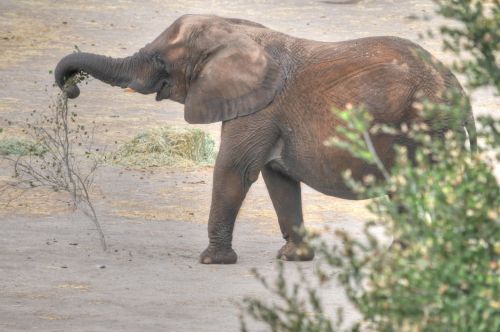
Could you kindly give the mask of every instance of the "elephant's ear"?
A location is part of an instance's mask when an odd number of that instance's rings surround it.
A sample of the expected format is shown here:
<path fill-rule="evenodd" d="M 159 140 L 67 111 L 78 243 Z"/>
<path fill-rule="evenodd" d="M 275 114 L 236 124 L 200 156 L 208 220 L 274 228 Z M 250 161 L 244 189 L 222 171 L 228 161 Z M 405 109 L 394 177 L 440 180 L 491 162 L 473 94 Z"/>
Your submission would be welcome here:
<path fill-rule="evenodd" d="M 245 35 L 237 40 L 219 47 L 201 63 L 197 64 L 194 70 L 185 102 L 185 120 L 190 123 L 210 123 L 229 120 L 256 112 L 263 109 L 271 103 L 282 86 L 282 78 L 278 63 L 258 44 Z"/>

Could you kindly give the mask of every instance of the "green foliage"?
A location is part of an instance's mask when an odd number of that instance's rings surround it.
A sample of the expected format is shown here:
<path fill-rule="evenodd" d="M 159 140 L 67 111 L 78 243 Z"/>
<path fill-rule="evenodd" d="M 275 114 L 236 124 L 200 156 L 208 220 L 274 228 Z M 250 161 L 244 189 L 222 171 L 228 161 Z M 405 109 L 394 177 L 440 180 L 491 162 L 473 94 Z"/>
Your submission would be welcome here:
<path fill-rule="evenodd" d="M 126 143 L 108 157 L 112 162 L 126 166 L 139 167 L 168 166 L 179 166 L 210 165 L 214 163 L 216 154 L 214 141 L 210 135 L 199 129 L 190 129 L 174 127 L 163 127 L 150 130 L 146 132 L 138 134 L 132 141 Z"/>
<path fill-rule="evenodd" d="M 366 148 L 364 140 L 358 140 L 359 136 L 359 133 L 367 132 L 372 122 L 373 118 L 370 113 L 366 112 L 364 107 L 353 108 L 352 105 L 347 105 L 346 110 L 339 110 L 337 115 L 346 125 L 337 127 L 337 135 L 332 137 L 325 143 L 329 146 L 336 146 L 346 150 L 352 151 L 353 156 L 354 156 L 370 163 L 375 163 L 375 156 L 369 151 Z"/>
<path fill-rule="evenodd" d="M 379 194 L 385 190 L 390 193 L 391 199 L 383 198 L 375 200 L 368 206 L 377 218 L 366 229 L 367 240 L 360 241 L 344 233 L 338 233 L 345 244 L 342 248 L 323 245 L 321 250 L 331 265 L 339 269 L 338 279 L 346 290 L 349 297 L 361 312 L 365 320 L 378 331 L 498 331 L 500 327 L 500 190 L 491 166 L 478 154 L 472 154 L 462 148 L 462 141 L 449 132 L 444 140 L 434 140 L 416 153 L 417 167 L 408 159 L 405 149 L 399 148 L 397 162 L 390 179 L 383 184 L 360 185 L 360 190 L 373 191 Z M 388 251 L 369 229 L 375 224 L 381 225 L 398 240 Z"/>
<path fill-rule="evenodd" d="M 367 206 L 375 218 L 366 223 L 363 238 L 355 238 L 345 232 L 337 231 L 336 235 L 343 245 L 331 245 L 311 235 L 310 240 L 321 258 L 314 276 L 320 285 L 333 280 L 342 285 L 348 297 L 363 317 L 351 327 L 326 322 L 322 305 L 311 306 L 311 301 L 320 302 L 320 298 L 307 297 L 310 287 L 292 285 L 293 293 L 289 293 L 290 285 L 280 269 L 280 276 L 274 285 L 264 284 L 278 298 L 278 302 L 270 304 L 258 299 L 246 299 L 247 315 L 267 325 L 271 331 L 357 331 L 365 329 L 376 331 L 500 331 L 500 186 L 494 174 L 494 165 L 500 161 L 500 121 L 491 117 L 480 117 L 477 135 L 472 123 L 469 101 L 456 91 L 450 91 L 447 98 L 451 103 L 436 105 L 427 102 L 420 105 L 423 116 L 434 120 L 413 124 L 409 127 L 392 128 L 372 126 L 372 119 L 362 107 L 335 111 L 345 125 L 337 129 L 337 135 L 325 143 L 349 150 L 356 157 L 377 165 L 386 176 L 384 182 L 377 182 L 372 178 L 358 184 L 346 174 L 346 181 L 362 196 L 380 196 Z M 500 92 L 498 62 L 500 8 L 498 0 L 489 1 L 445 0 L 436 2 L 439 14 L 457 20 L 458 24 L 441 28 L 446 48 L 466 58 L 455 63 L 455 68 L 466 75 L 470 87 L 491 86 Z M 371 138 L 379 132 L 406 135 L 416 143 L 415 153 L 408 153 L 407 148 L 402 146 L 396 147 L 396 162 L 389 175 L 374 151 Z M 374 227 L 382 228 L 395 239 L 390 248 L 374 231 Z M 451 129 L 440 140 L 428 133 L 447 127 Z M 314 308 L 313 317 L 321 317 L 321 321 L 311 319 L 303 313 Z"/>
<path fill-rule="evenodd" d="M 348 151 L 354 156 L 368 163 L 376 164 L 384 176 L 385 180 L 389 178 L 389 174 L 378 157 L 370 138 L 370 130 L 383 131 L 387 133 L 394 133 L 393 129 L 386 126 L 378 126 L 372 129 L 373 116 L 362 106 L 353 108 L 349 103 L 345 110 L 334 110 L 334 116 L 339 117 L 343 124 L 336 128 L 336 135 L 331 137 L 324 143 L 328 146 L 335 146 Z"/>
<path fill-rule="evenodd" d="M 479 138 L 483 140 L 487 145 L 492 147 L 492 152 L 496 152 L 496 156 L 497 160 L 500 159 L 500 125 L 499 121 L 491 117 L 479 117 L 478 122 L 481 126 L 482 130 L 478 134 Z"/>
<path fill-rule="evenodd" d="M 500 0 L 435 0 L 438 7 L 438 13 L 444 17 L 457 20 L 461 23 L 457 26 L 442 26 L 441 31 L 444 38 L 444 44 L 445 48 L 462 57 L 459 61 L 455 63 L 454 69 L 461 73 L 466 74 L 469 84 L 473 87 L 489 85 L 495 86 L 497 90 L 500 90 L 500 62 L 498 59 L 500 52 Z"/>
<path fill-rule="evenodd" d="M 22 156 L 31 155 L 40 156 L 44 154 L 47 150 L 42 146 L 37 144 L 33 141 L 16 137 L 9 137 L 0 139 L 0 155 L 9 156 Z"/>

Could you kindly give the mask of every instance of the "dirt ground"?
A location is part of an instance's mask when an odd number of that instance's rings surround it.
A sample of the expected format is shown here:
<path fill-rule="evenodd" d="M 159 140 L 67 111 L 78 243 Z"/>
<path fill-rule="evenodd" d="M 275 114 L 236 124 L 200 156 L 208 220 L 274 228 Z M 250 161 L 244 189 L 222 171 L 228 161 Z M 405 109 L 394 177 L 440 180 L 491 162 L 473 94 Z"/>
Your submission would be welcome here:
<path fill-rule="evenodd" d="M 135 170 L 106 165 L 98 172 L 94 199 L 110 246 L 107 252 L 101 251 L 95 230 L 83 216 L 69 211 L 66 196 L 45 190 L 32 190 L 5 205 L 5 196 L 0 203 L 0 331 L 234 331 L 239 329 L 238 305 L 245 296 L 270 297 L 249 272 L 255 266 L 266 276 L 274 276 L 275 254 L 282 244 L 275 214 L 261 178 L 252 188 L 239 215 L 235 232 L 234 247 L 239 256 L 238 264 L 230 266 L 206 266 L 197 263 L 198 256 L 207 244 L 206 226 L 211 192 L 211 168 L 176 169 L 158 168 Z M 83 51 L 116 56 L 128 56 L 154 38 L 179 16 L 186 13 L 207 13 L 253 20 L 286 33 L 315 40 L 334 41 L 376 35 L 394 35 L 418 41 L 418 34 L 443 22 L 435 18 L 428 22 L 416 20 L 415 15 L 433 15 L 433 4 L 427 0 L 404 0 L 314 1 L 298 0 L 264 1 L 187 0 L 97 1 L 1 0 L 0 5 L 0 119 L 13 122 L 2 135 L 17 135 L 30 111 L 45 109 L 56 92 L 50 72 L 61 57 L 72 52 L 75 44 Z M 106 125 L 108 131 L 97 137 L 97 145 L 108 149 L 129 140 L 137 133 L 159 125 L 184 125 L 182 106 L 169 101 L 155 102 L 153 97 L 127 94 L 94 80 L 82 88 L 81 96 L 76 100 L 81 124 L 89 124 L 93 121 Z M 360 236 L 364 219 L 369 217 L 362 201 L 355 202 L 326 197 L 305 186 L 303 192 L 306 226 L 322 230 L 326 224 Z M 348 322 L 357 316 L 338 287 L 333 286 L 323 291 L 324 304 L 333 312 L 336 306 L 343 306 Z M 499 111 L 500 103 L 489 91 L 480 91 L 474 95 L 473 105 L 476 114 Z M 440 50 L 440 41 L 426 40 L 419 43 L 448 64 L 451 59 Z M 314 270 L 316 261 L 304 263 L 287 263 L 287 273 L 296 278 L 295 267 L 299 266 L 310 276 Z M 219 124 L 197 126 L 219 139 Z M 5 162 L 0 167 L 0 181 L 12 173 Z"/>

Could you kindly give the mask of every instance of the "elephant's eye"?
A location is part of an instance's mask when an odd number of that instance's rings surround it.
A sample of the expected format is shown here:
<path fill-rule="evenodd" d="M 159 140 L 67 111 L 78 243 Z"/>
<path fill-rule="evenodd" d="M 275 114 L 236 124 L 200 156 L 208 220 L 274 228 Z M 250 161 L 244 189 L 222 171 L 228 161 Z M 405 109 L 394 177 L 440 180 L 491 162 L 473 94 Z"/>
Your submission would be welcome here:
<path fill-rule="evenodd" d="M 155 67 L 159 68 L 164 71 L 168 73 L 168 67 L 162 57 L 158 54 L 157 54 L 153 56 L 153 62 L 155 66 Z"/>

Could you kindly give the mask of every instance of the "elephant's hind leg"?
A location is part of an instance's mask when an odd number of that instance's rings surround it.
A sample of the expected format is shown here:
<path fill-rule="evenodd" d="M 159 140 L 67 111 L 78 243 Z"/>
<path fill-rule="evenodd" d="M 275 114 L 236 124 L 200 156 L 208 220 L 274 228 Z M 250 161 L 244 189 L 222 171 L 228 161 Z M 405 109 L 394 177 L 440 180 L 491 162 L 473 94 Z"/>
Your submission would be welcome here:
<path fill-rule="evenodd" d="M 278 258 L 285 260 L 298 261 L 303 261 L 312 260 L 314 256 L 314 251 L 303 242 L 303 238 L 298 232 L 303 225 L 303 220 L 300 183 L 281 173 L 272 169 L 268 163 L 262 170 L 262 174 L 278 217 L 280 228 L 286 243 L 278 252 Z"/>

